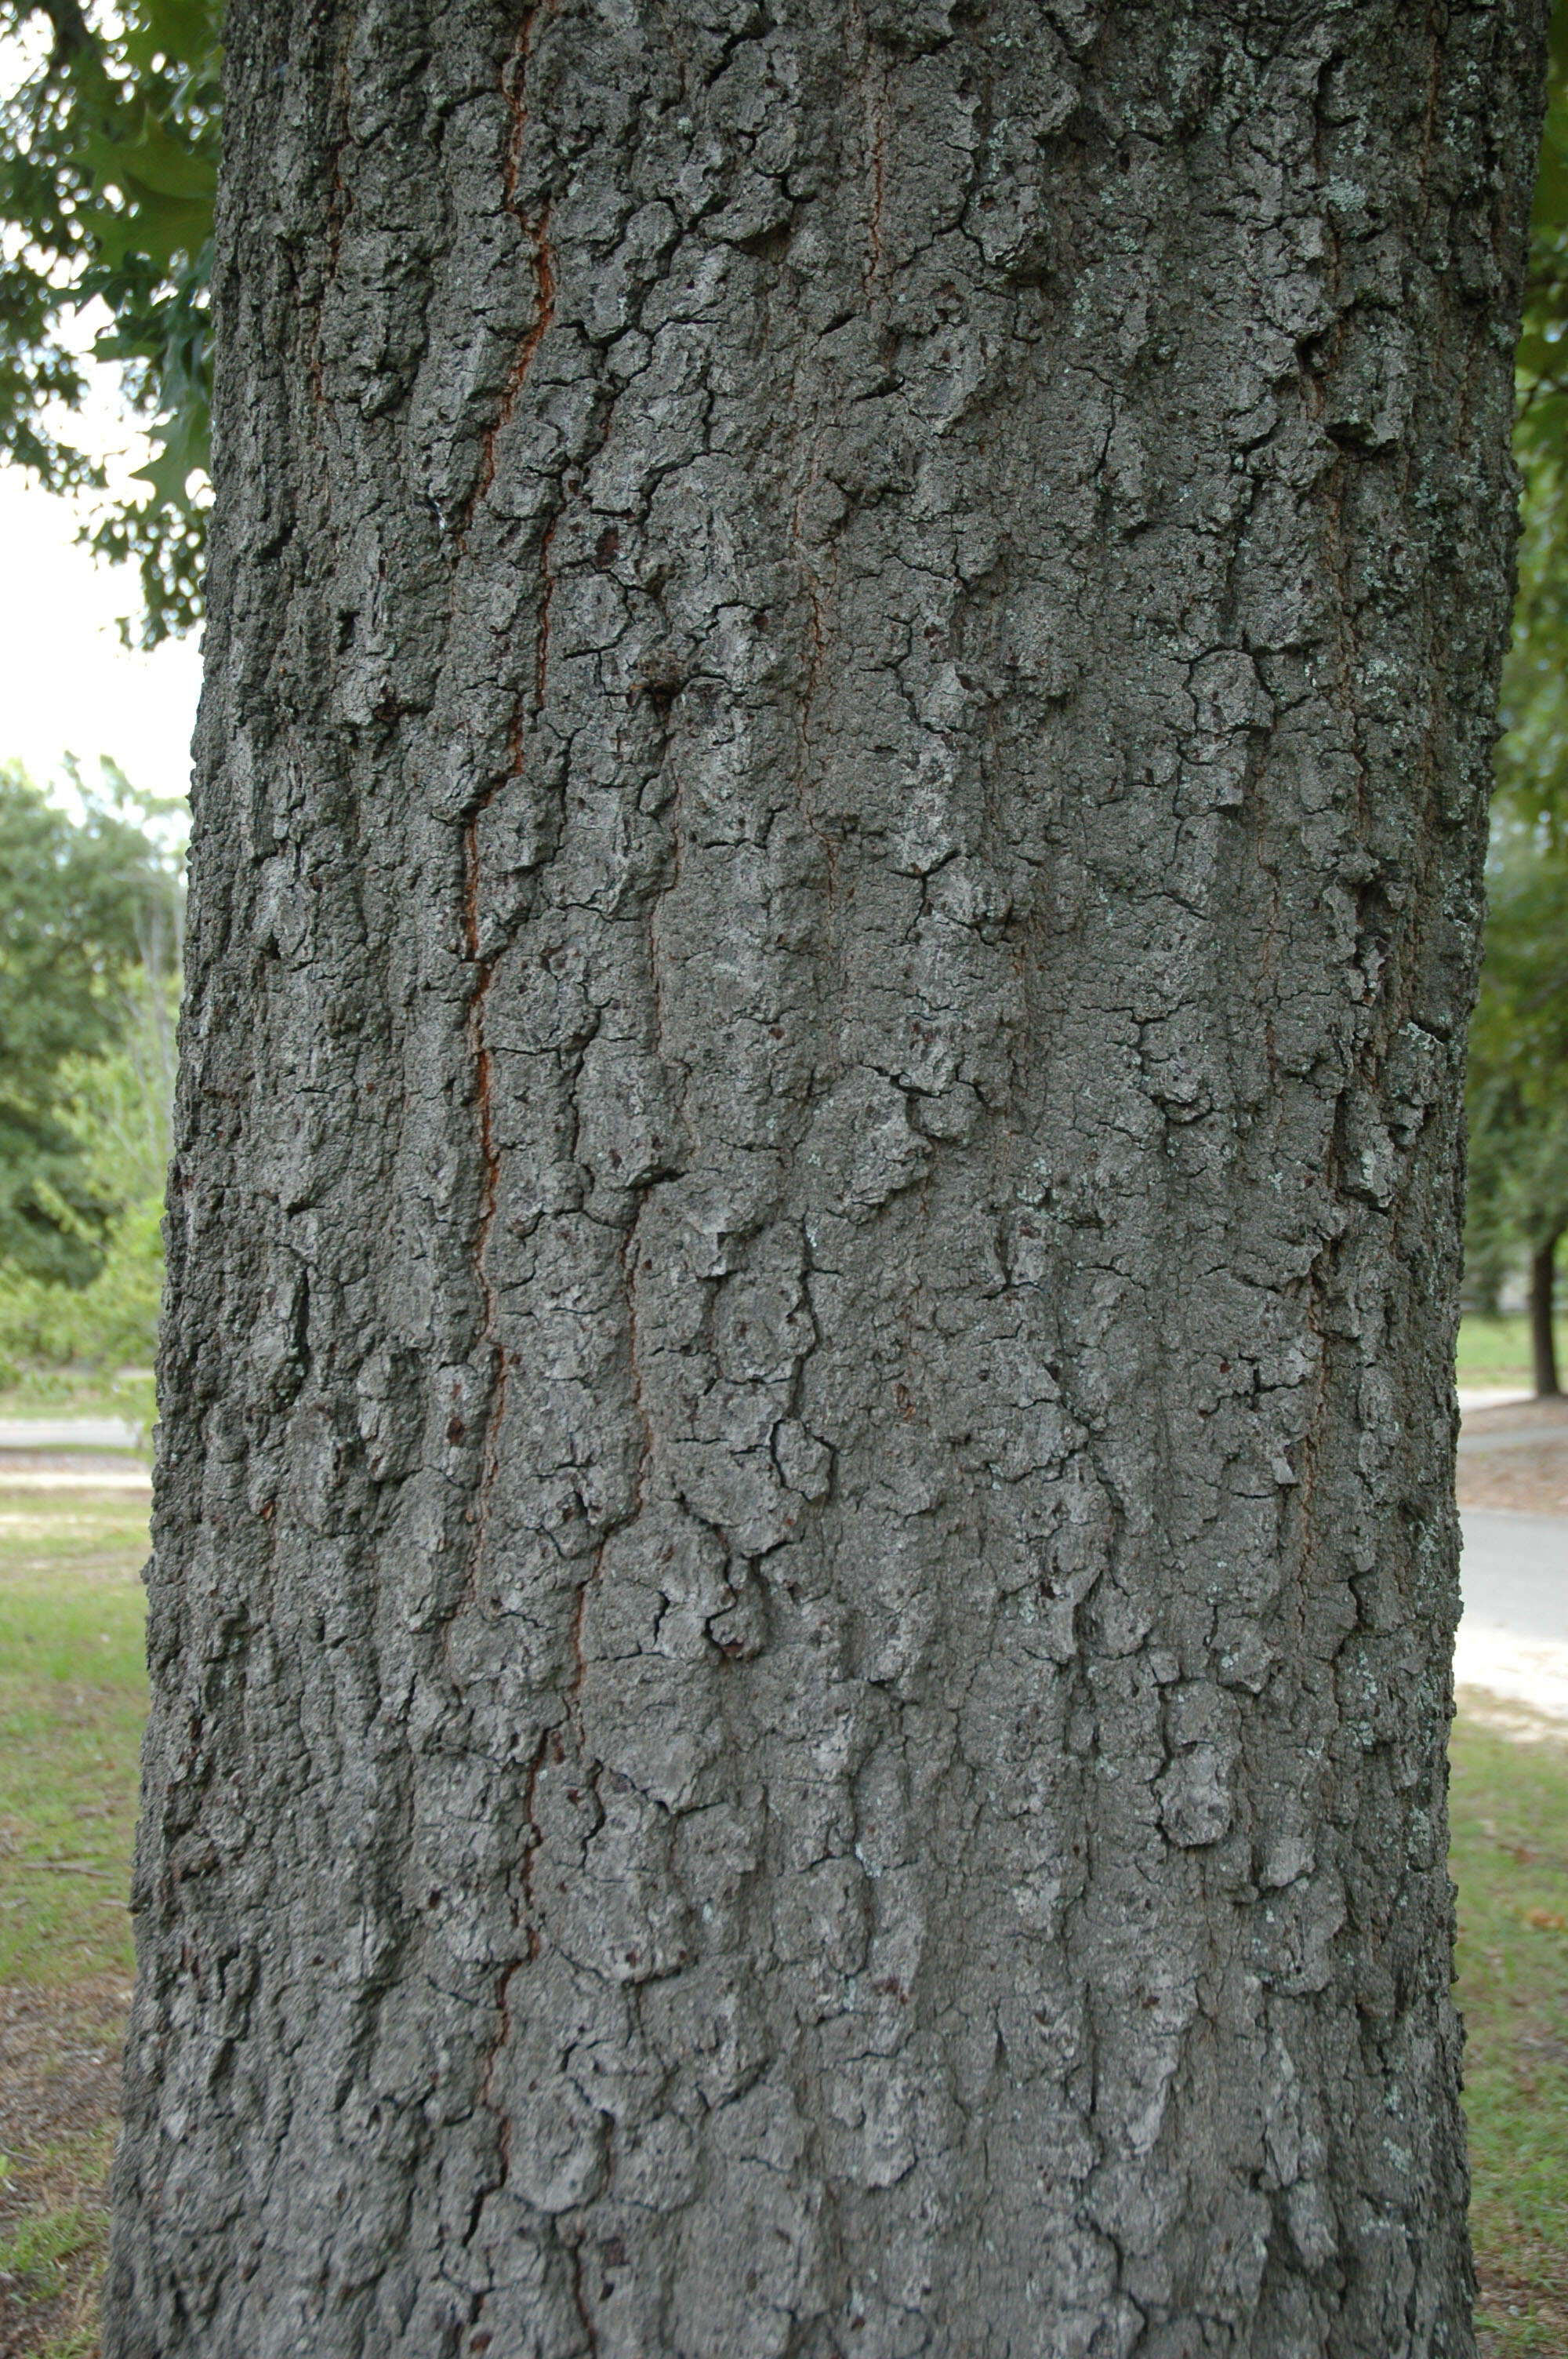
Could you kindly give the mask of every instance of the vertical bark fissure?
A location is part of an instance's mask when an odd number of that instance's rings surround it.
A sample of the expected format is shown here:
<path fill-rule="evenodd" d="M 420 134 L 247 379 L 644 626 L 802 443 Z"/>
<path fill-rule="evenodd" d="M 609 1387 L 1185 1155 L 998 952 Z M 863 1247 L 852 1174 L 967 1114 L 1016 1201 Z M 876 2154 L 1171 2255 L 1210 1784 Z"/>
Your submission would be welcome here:
<path fill-rule="evenodd" d="M 485 1009 L 494 976 L 494 961 L 481 956 L 480 938 L 480 833 L 481 823 L 502 788 L 498 784 L 481 797 L 464 830 L 465 940 L 475 975 L 470 1014 L 483 1184 L 474 1257 L 484 1300 L 484 1331 L 494 1350 L 494 1372 L 485 1409 L 479 1494 L 474 1513 L 471 1593 L 478 1601 L 478 1575 L 486 1543 L 489 1502 L 499 1468 L 499 1438 L 505 1412 L 508 1358 L 496 1335 L 496 1304 L 487 1263 L 502 1174 L 493 1133 L 491 1055 L 484 1038 Z M 478 479 L 469 506 L 468 521 L 482 506 L 494 480 L 496 442 L 510 423 L 534 357 L 554 321 L 555 276 L 548 234 L 549 206 L 530 221 L 518 208 L 518 177 L 527 121 L 526 78 L 539 5 L 527 8 L 500 81 L 510 120 L 503 165 L 504 201 L 519 224 L 529 253 L 536 312 L 506 375 L 494 419 L 484 434 Z M 538 552 L 539 597 L 532 717 L 536 720 L 545 708 L 551 594 L 550 549 L 557 520 L 553 515 L 546 525 Z M 510 723 L 508 778 L 521 776 L 528 722 L 520 704 Z M 458 541 L 466 556 L 468 522 Z"/>
<path fill-rule="evenodd" d="M 501 87 L 510 118 L 503 166 L 503 184 L 507 207 L 518 223 L 528 249 L 534 287 L 535 318 L 521 341 L 503 385 L 494 419 L 482 438 L 481 468 L 469 505 L 469 516 L 482 504 L 494 480 L 496 440 L 510 423 L 533 360 L 554 319 L 556 287 L 555 262 L 549 241 L 549 203 L 530 220 L 518 207 L 518 181 L 527 122 L 526 80 L 536 20 L 542 9 L 555 5 L 555 0 L 539 0 L 525 12 L 514 44 L 503 71 Z"/>
<path fill-rule="evenodd" d="M 484 1549 L 487 1509 L 496 1469 L 496 1439 L 504 1406 L 507 1358 L 497 1339 L 494 1289 L 488 1268 L 488 1256 L 497 1207 L 501 1169 L 493 1128 L 492 1060 L 484 1034 L 484 1009 L 493 978 L 493 964 L 481 956 L 478 910 L 481 884 L 478 831 L 488 798 L 467 825 L 464 841 L 464 912 L 466 946 L 475 976 L 470 1003 L 469 1018 L 482 1182 L 474 1246 L 474 1263 L 483 1299 L 483 1333 L 495 1356 L 483 1422 L 479 1491 L 475 1505 L 471 1580 L 477 1595 L 477 1571 Z"/>

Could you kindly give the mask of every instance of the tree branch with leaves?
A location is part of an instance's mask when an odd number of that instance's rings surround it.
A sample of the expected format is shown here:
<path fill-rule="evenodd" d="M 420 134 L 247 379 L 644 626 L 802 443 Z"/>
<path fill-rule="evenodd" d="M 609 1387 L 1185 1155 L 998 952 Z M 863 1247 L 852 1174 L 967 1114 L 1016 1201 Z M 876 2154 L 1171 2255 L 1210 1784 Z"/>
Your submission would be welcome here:
<path fill-rule="evenodd" d="M 27 40 L 47 27 L 49 45 L 0 112 L 0 451 L 53 490 L 101 495 L 84 537 L 101 555 L 137 565 L 143 603 L 135 632 L 146 647 L 190 628 L 200 610 L 211 379 L 208 297 L 221 117 L 221 11 L 215 0 L 139 0 L 114 17 L 65 0 L 0 0 L 0 27 Z M 122 363 L 129 408 L 146 423 L 154 453 L 133 480 L 146 490 L 127 499 L 111 494 L 102 468 L 75 443 L 59 416 L 79 409 L 87 391 L 78 320 L 96 298 L 110 316 L 92 347 L 94 358 Z"/>

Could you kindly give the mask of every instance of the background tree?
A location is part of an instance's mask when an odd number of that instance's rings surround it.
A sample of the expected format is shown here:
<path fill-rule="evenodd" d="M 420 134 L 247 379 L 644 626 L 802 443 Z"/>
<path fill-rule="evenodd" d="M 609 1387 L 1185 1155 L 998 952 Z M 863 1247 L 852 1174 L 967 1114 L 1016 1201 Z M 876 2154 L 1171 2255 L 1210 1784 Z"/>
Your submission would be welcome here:
<path fill-rule="evenodd" d="M 1472 2351 L 1444 1786 L 1456 1575 L 1452 1408 L 1462 1087 L 1512 550 L 1511 374 L 1537 132 L 1543 9 L 978 0 L 972 5 L 235 0 L 215 261 L 214 540 L 162 1387 L 139 1950 L 105 2334 L 111 2359 L 679 2354 L 685 2359 L 1464 2356 Z"/>
<path fill-rule="evenodd" d="M 102 1267 L 105 1237 L 119 1205 L 94 1169 L 91 1147 L 66 1117 L 67 1073 L 124 1042 L 133 1012 L 131 995 L 140 975 L 169 965 L 170 935 L 177 921 L 178 882 L 157 847 L 124 809 L 89 795 L 80 821 L 55 807 L 13 766 L 0 766 L 0 868 L 6 888 L 0 912 L 0 1261 L 14 1276 L 84 1286 Z"/>
<path fill-rule="evenodd" d="M 1507 1270 L 1522 1247 L 1529 1270 L 1529 1310 L 1536 1391 L 1547 1397 L 1559 1391 L 1554 1321 L 1556 1256 L 1568 1219 L 1568 378 L 1563 375 L 1568 328 L 1568 7 L 1552 14 L 1541 166 L 1534 197 L 1523 331 L 1518 353 L 1516 450 L 1522 473 L 1522 527 L 1513 643 L 1505 670 L 1487 943 L 1470 1056 L 1468 1094 L 1470 1184 L 1466 1232 L 1467 1266 L 1481 1300 L 1494 1309 Z"/>
<path fill-rule="evenodd" d="M 103 491 L 103 473 L 50 421 L 84 397 L 76 313 L 94 298 L 107 306 L 112 321 L 93 347 L 99 357 L 122 362 L 130 409 L 147 422 L 156 449 L 141 476 L 148 489 L 133 501 L 103 501 L 87 537 L 101 555 L 137 562 L 142 592 L 141 636 L 147 646 L 191 625 L 200 606 L 211 380 L 208 315 L 211 223 L 220 128 L 221 11 L 215 0 L 133 0 L 121 10 L 86 10 L 75 0 L 0 0 L 0 25 L 29 41 L 47 24 L 48 47 L 0 113 L 0 219 L 9 231 L 0 263 L 0 451 L 57 490 Z"/>
<path fill-rule="evenodd" d="M 1471 1162 L 1466 1250 L 1473 1272 L 1495 1301 L 1498 1277 L 1520 1242 L 1529 1256 L 1529 1304 L 1535 1389 L 1540 1396 L 1555 1396 L 1560 1389 L 1553 1321 L 1556 1249 L 1568 1227 L 1568 860 L 1505 809 L 1499 817 L 1489 882 L 1489 908 L 1479 1003 L 1472 1028 L 1469 1092 Z"/>

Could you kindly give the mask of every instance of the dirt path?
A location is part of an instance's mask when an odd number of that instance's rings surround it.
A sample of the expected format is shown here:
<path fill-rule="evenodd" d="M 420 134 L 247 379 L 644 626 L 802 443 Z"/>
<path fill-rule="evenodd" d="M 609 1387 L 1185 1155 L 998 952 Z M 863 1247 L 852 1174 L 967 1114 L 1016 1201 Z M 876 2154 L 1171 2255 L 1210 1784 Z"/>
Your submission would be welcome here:
<path fill-rule="evenodd" d="M 1532 1400 L 1469 1412 L 1463 1420 L 1457 1462 L 1457 1494 L 1460 1506 L 1568 1516 L 1568 1398 L 1552 1401 Z"/>

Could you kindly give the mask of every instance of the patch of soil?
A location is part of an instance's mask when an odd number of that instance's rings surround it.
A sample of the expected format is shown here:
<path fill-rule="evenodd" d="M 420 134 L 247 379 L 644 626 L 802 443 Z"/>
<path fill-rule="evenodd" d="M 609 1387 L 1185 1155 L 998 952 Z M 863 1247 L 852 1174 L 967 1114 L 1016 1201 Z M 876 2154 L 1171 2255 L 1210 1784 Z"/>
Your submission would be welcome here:
<path fill-rule="evenodd" d="M 1456 1470 L 1459 1506 L 1568 1516 L 1568 1397 L 1509 1404 L 1465 1414 Z"/>
<path fill-rule="evenodd" d="M 1554 1439 L 1495 1453 L 1478 1452 L 1459 1457 L 1456 1469 L 1456 1495 L 1461 1507 L 1498 1508 L 1533 1513 L 1568 1516 L 1568 1438 L 1560 1441 Z"/>
<path fill-rule="evenodd" d="M 107 2223 L 107 2175 L 117 2116 L 122 2039 L 131 1993 L 124 1977 L 106 1974 L 59 1990 L 0 1985 L 0 2147 L 10 2168 L 0 2182 L 0 2245 L 8 2245 L 32 2223 L 73 2218 L 75 2225 L 57 2241 L 72 2248 L 36 2266 L 0 2270 L 0 2359 L 30 2359 L 64 2337 L 90 2333 L 95 2318 Z"/>
<path fill-rule="evenodd" d="M 1476 2308 L 1477 2348 L 1481 2359 L 1505 2359 L 1508 2353 L 1524 2350 L 1568 2353 L 1568 2266 L 1560 2260 L 1554 2268 L 1549 2263 L 1541 2276 L 1532 2271 L 1528 2280 L 1489 2261 L 1477 2261 L 1478 2290 Z M 1534 2330 L 1534 2338 L 1527 2346 L 1519 2338 L 1527 2329 Z M 1552 2335 L 1550 2342 L 1539 2339 L 1542 2329 Z"/>
<path fill-rule="evenodd" d="M 1561 1424 L 1568 1433 L 1568 1394 L 1552 1398 L 1532 1397 L 1467 1411 L 1463 1417 L 1463 1432 L 1465 1438 L 1495 1432 L 1510 1432 L 1543 1425 Z"/>

